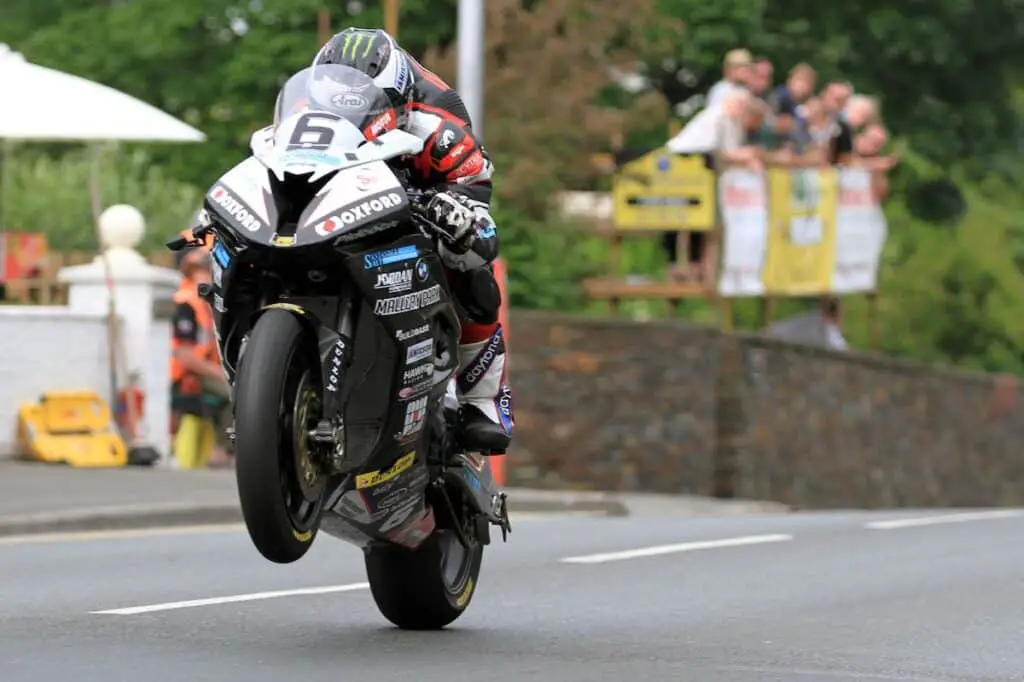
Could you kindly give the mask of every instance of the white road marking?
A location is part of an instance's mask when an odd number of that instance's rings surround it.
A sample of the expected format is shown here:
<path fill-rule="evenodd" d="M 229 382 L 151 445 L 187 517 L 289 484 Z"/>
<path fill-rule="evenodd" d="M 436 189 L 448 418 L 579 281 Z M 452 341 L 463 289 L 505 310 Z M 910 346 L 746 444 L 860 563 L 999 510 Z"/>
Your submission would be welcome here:
<path fill-rule="evenodd" d="M 790 541 L 794 539 L 792 535 L 772 534 L 739 537 L 719 540 L 689 542 L 656 546 L 616 552 L 595 554 L 564 558 L 559 561 L 566 563 L 594 564 L 684 552 Z"/>
<path fill-rule="evenodd" d="M 263 600 L 295 596 L 314 595 L 354 591 L 368 589 L 369 583 L 364 582 L 350 584 L 255 593 L 200 599 L 96 611 L 91 611 L 90 614 L 99 615 L 132 615 L 215 605 Z"/>
<path fill-rule="evenodd" d="M 897 519 L 865 523 L 864 528 L 870 530 L 887 530 L 945 524 L 1001 519 L 1022 516 L 1024 510 L 1016 509 L 1000 510 L 937 515 L 933 516 Z"/>

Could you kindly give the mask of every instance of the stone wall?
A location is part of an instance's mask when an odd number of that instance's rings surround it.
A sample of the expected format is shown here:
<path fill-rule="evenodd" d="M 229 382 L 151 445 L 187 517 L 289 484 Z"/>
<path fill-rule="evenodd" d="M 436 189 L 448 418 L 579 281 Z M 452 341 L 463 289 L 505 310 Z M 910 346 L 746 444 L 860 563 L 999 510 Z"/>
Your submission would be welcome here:
<path fill-rule="evenodd" d="M 694 493 L 776 500 L 801 508 L 1024 505 L 1024 408 L 1018 403 L 1016 381 L 933 368 L 882 357 L 791 345 L 751 336 L 724 336 L 716 331 L 672 321 L 638 322 L 512 311 L 509 338 L 518 430 L 508 463 L 509 484 L 596 489 Z"/>

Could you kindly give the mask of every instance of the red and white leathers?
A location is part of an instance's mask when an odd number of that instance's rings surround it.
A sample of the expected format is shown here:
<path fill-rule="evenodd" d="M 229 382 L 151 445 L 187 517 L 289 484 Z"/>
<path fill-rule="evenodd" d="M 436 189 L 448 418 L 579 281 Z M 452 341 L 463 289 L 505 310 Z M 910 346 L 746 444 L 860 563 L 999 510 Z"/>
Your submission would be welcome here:
<path fill-rule="evenodd" d="M 491 265 L 498 254 L 498 238 L 489 207 L 492 191 L 491 179 L 493 167 L 487 151 L 473 133 L 468 113 L 458 94 L 445 82 L 405 53 L 414 74 L 413 98 L 407 122 L 402 128 L 424 140 L 423 151 L 407 161 L 410 180 L 414 185 L 437 190 L 439 195 L 426 207 L 437 211 L 436 222 L 449 224 L 458 235 L 472 229 L 472 244 L 463 252 L 440 243 L 438 249 L 463 314 L 459 354 L 459 368 L 455 384 L 457 400 L 465 408 L 464 443 L 469 449 L 501 454 L 506 451 L 514 426 L 512 398 L 507 375 L 507 349 L 497 315 L 500 298 Z"/>

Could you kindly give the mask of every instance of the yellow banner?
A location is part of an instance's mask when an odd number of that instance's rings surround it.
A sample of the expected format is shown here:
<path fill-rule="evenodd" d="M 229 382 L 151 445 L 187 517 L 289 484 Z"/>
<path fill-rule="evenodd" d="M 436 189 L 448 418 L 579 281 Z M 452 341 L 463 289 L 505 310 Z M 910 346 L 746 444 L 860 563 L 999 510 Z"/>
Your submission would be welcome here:
<path fill-rule="evenodd" d="M 829 290 L 835 255 L 837 200 L 837 175 L 835 169 L 770 169 L 767 174 L 769 187 L 768 240 L 764 277 L 765 292 L 769 295 L 799 295 L 825 293 Z"/>
<path fill-rule="evenodd" d="M 710 168 L 709 158 L 700 154 L 674 154 L 664 149 L 656 149 L 644 156 L 622 166 L 613 176 L 613 221 L 618 229 L 640 231 L 655 230 L 708 231 L 715 226 L 715 174 Z"/>

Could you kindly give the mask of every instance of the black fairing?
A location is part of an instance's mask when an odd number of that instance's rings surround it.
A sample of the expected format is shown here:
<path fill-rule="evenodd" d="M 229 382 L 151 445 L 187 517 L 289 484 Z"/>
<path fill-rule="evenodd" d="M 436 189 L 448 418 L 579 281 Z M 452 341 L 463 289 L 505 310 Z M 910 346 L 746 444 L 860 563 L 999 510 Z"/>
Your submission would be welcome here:
<path fill-rule="evenodd" d="M 219 227 L 214 252 L 214 279 L 210 298 L 223 363 L 230 378 L 234 379 L 243 338 L 250 331 L 262 307 L 274 303 L 297 306 L 309 329 L 309 351 L 322 362 L 323 389 L 330 380 L 331 365 L 341 339 L 345 366 L 337 395 L 322 390 L 326 407 L 337 406 L 344 419 L 344 466 L 330 495 L 322 526 L 325 531 L 360 545 L 387 539 L 427 514 L 428 455 L 444 432 L 443 400 L 448 380 L 456 370 L 460 325 L 434 243 L 409 224 L 342 247 L 324 243 L 315 248 L 296 249 L 232 241 L 232 232 Z M 389 471 L 394 466 L 396 475 L 386 482 L 367 489 L 357 488 L 361 473 Z M 408 434 L 409 418 L 422 419 L 422 427 Z M 414 463 L 398 472 L 410 453 L 415 453 Z M 349 326 L 351 337 L 338 333 Z"/>

